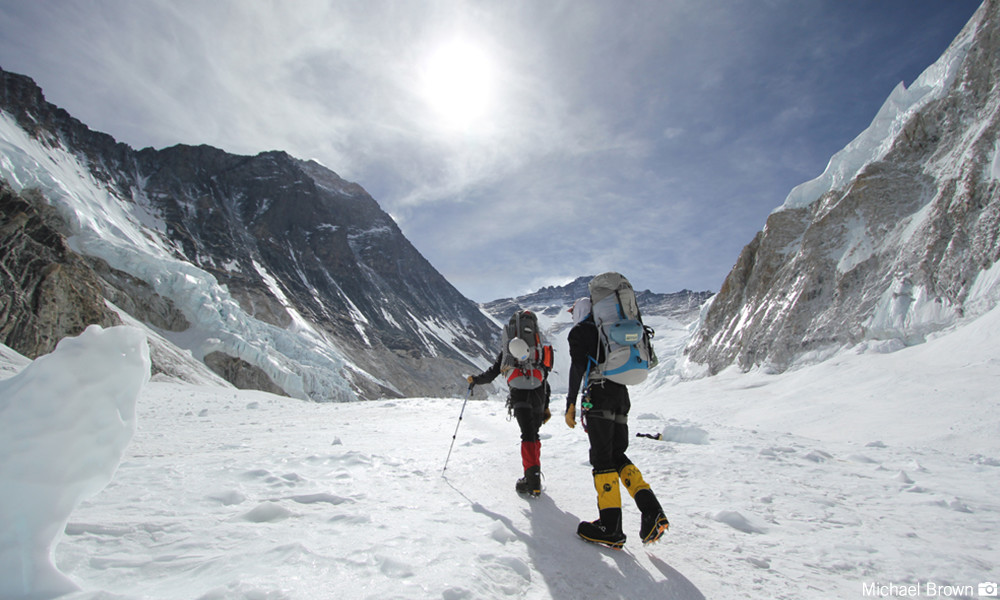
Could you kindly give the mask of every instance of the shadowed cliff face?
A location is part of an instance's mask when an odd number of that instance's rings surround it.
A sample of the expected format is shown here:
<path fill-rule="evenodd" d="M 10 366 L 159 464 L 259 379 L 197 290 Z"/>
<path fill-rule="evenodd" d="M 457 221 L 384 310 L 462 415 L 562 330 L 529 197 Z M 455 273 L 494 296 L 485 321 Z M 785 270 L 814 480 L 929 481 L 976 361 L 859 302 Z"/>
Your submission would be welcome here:
<path fill-rule="evenodd" d="M 761 366 L 781 371 L 807 355 L 820 359 L 833 350 L 868 340 L 898 340 L 907 344 L 922 341 L 926 334 L 992 308 L 993 301 L 969 296 L 978 277 L 1000 259 L 1000 187 L 996 163 L 1000 130 L 1000 4 L 989 1 L 962 35 L 975 33 L 971 45 L 960 46 L 961 34 L 948 52 L 959 61 L 953 78 L 928 102 L 898 118 L 898 128 L 882 141 L 888 151 L 862 167 L 846 185 L 831 189 L 807 206 L 787 206 L 771 214 L 764 228 L 743 251 L 687 349 L 688 357 L 715 373 L 733 364 L 745 369 Z"/>
<path fill-rule="evenodd" d="M 453 395 L 466 374 L 491 359 L 497 333 L 491 321 L 437 272 L 405 238 L 396 224 L 360 186 L 346 181 L 317 163 L 298 160 L 281 152 L 267 152 L 254 156 L 236 156 L 208 146 L 181 146 L 137 151 L 89 128 L 45 100 L 40 89 L 27 77 L 0 71 L 0 108 L 45 149 L 74 156 L 102 190 L 131 211 L 149 215 L 144 233 L 178 258 L 212 275 L 251 318 L 286 331 L 309 329 L 330 345 L 330 351 L 351 363 L 342 374 L 361 397 Z M 146 285 L 115 268 L 86 257 L 96 268 L 96 298 L 116 296 L 116 305 L 158 330 L 183 333 L 198 319 L 165 305 L 172 299 L 159 297 Z M 236 349 L 209 348 L 213 368 L 238 385 L 271 389 L 274 384 L 257 372 L 240 374 L 241 370 L 270 368 L 248 355 L 238 356 Z M 21 307 L 7 311 L 14 330 L 37 330 Z"/>
<path fill-rule="evenodd" d="M 472 367 L 467 359 L 486 356 L 483 348 L 496 334 L 491 323 L 426 261 L 403 235 L 396 224 L 360 186 L 346 181 L 316 163 L 300 161 L 277 151 L 250 157 L 236 157 L 214 149 L 178 146 L 160 151 L 142 150 L 137 161 L 143 181 L 142 193 L 163 218 L 169 235 L 186 257 L 225 284 L 245 311 L 261 320 L 285 328 L 293 322 L 290 309 L 325 331 L 329 331 L 363 369 L 384 379 L 403 395 L 454 394 L 454 382 Z M 437 322 L 456 333 L 453 345 L 425 334 L 423 324 Z M 375 395 L 392 392 L 374 386 L 365 393 Z M 266 277 L 272 278 L 280 294 L 266 284 Z"/>

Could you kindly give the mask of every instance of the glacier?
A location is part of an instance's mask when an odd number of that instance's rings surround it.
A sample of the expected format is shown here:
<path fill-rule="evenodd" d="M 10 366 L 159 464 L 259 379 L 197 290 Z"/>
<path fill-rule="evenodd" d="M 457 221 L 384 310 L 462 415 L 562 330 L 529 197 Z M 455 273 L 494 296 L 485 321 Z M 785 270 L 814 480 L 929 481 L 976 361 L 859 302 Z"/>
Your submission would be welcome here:
<path fill-rule="evenodd" d="M 0 177 L 6 178 L 17 192 L 31 187 L 39 189 L 59 211 L 71 228 L 70 245 L 77 252 L 102 259 L 115 268 L 149 283 L 158 294 L 173 301 L 191 323 L 191 329 L 183 332 L 158 332 L 166 339 L 191 352 L 197 360 L 217 349 L 261 368 L 273 381 L 293 397 L 322 401 L 344 401 L 356 399 L 356 395 L 344 374 L 346 368 L 359 376 L 375 379 L 363 371 L 350 367 L 341 350 L 325 335 L 311 328 L 287 331 L 251 317 L 213 276 L 191 264 L 172 257 L 170 243 L 152 233 L 163 229 L 138 188 L 130 199 L 115 198 L 95 178 L 78 157 L 65 150 L 55 139 L 46 144 L 29 136 L 8 113 L 0 111 Z"/>

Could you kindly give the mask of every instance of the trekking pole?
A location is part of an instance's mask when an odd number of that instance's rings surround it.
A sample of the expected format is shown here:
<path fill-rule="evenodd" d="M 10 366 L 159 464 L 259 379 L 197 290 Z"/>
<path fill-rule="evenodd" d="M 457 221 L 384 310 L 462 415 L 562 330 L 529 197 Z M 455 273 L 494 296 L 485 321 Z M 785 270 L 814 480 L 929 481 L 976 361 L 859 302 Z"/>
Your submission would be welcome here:
<path fill-rule="evenodd" d="M 442 470 L 442 478 L 444 476 L 457 435 L 457 433 L 463 417 L 466 404 L 472 392 L 474 384 L 470 384 L 466 393 L 456 427 L 444 466 Z"/>

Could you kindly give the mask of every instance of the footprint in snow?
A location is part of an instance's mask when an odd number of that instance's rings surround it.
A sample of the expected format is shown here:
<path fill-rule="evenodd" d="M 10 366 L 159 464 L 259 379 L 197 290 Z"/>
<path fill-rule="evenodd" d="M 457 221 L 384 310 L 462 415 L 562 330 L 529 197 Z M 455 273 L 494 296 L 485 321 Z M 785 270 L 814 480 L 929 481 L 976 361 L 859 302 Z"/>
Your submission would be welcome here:
<path fill-rule="evenodd" d="M 207 496 L 208 499 L 219 502 L 224 506 L 238 505 L 246 501 L 246 496 L 240 492 L 235 490 L 228 490 L 214 493 Z"/>
<path fill-rule="evenodd" d="M 505 526 L 499 522 L 495 522 L 490 533 L 490 537 L 501 544 L 505 544 L 516 540 L 516 536 Z"/>
<path fill-rule="evenodd" d="M 348 450 L 339 455 L 335 454 L 329 456 L 327 460 L 331 463 L 337 463 L 349 466 L 370 466 L 374 463 L 371 457 L 363 453 L 353 450 Z"/>
<path fill-rule="evenodd" d="M 795 448 L 785 447 L 771 447 L 760 450 L 759 455 L 771 459 L 776 459 L 788 454 L 795 454 L 796 452 Z"/>
<path fill-rule="evenodd" d="M 804 458 L 813 462 L 820 463 L 826 462 L 833 459 L 832 455 L 826 452 L 819 450 L 813 450 L 804 456 Z"/>
<path fill-rule="evenodd" d="M 366 526 L 372 523 L 371 517 L 367 515 L 351 514 L 338 514 L 329 518 L 327 521 L 329 523 Z"/>
<path fill-rule="evenodd" d="M 396 579 L 412 577 L 415 573 L 411 565 L 398 559 L 377 554 L 376 559 L 380 572 L 387 577 Z"/>
<path fill-rule="evenodd" d="M 903 484 L 909 485 L 915 482 L 909 477 L 905 471 L 900 470 L 894 477 L 893 479 Z"/>
<path fill-rule="evenodd" d="M 261 479 L 273 477 L 270 471 L 263 469 L 253 469 L 255 470 L 250 470 L 243 473 L 242 476 L 245 479 Z"/>
<path fill-rule="evenodd" d="M 480 554 L 477 558 L 482 570 L 498 590 L 503 590 L 505 595 L 514 595 L 513 591 L 524 588 L 531 580 L 531 568 L 519 558 L 511 556 L 498 556 L 491 554 Z"/>
<path fill-rule="evenodd" d="M 992 457 L 985 456 L 981 454 L 977 454 L 970 457 L 971 462 L 981 465 L 997 467 L 1000 466 L 1000 460 Z"/>
<path fill-rule="evenodd" d="M 343 497 L 327 493 L 317 493 L 313 494 L 291 496 L 286 498 L 301 504 L 306 504 L 327 503 L 333 505 L 339 505 L 345 503 L 351 503 L 356 502 L 352 499 Z"/>
<path fill-rule="evenodd" d="M 442 600 L 465 600 L 474 597 L 471 591 L 465 588 L 457 587 L 452 587 L 442 592 Z"/>
<path fill-rule="evenodd" d="M 879 462 L 864 455 L 858 454 L 853 454 L 848 456 L 848 459 L 854 462 L 865 464 L 877 464 Z"/>

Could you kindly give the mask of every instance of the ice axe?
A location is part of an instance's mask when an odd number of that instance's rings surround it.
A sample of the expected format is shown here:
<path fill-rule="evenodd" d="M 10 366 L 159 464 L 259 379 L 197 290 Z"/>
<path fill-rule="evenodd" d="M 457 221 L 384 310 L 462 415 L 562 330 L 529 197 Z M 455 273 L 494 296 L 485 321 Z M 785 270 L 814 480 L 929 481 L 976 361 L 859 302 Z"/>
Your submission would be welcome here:
<path fill-rule="evenodd" d="M 661 433 L 650 434 L 648 433 L 636 433 L 636 437 L 643 437 L 655 440 L 659 440 L 663 438 Z"/>

